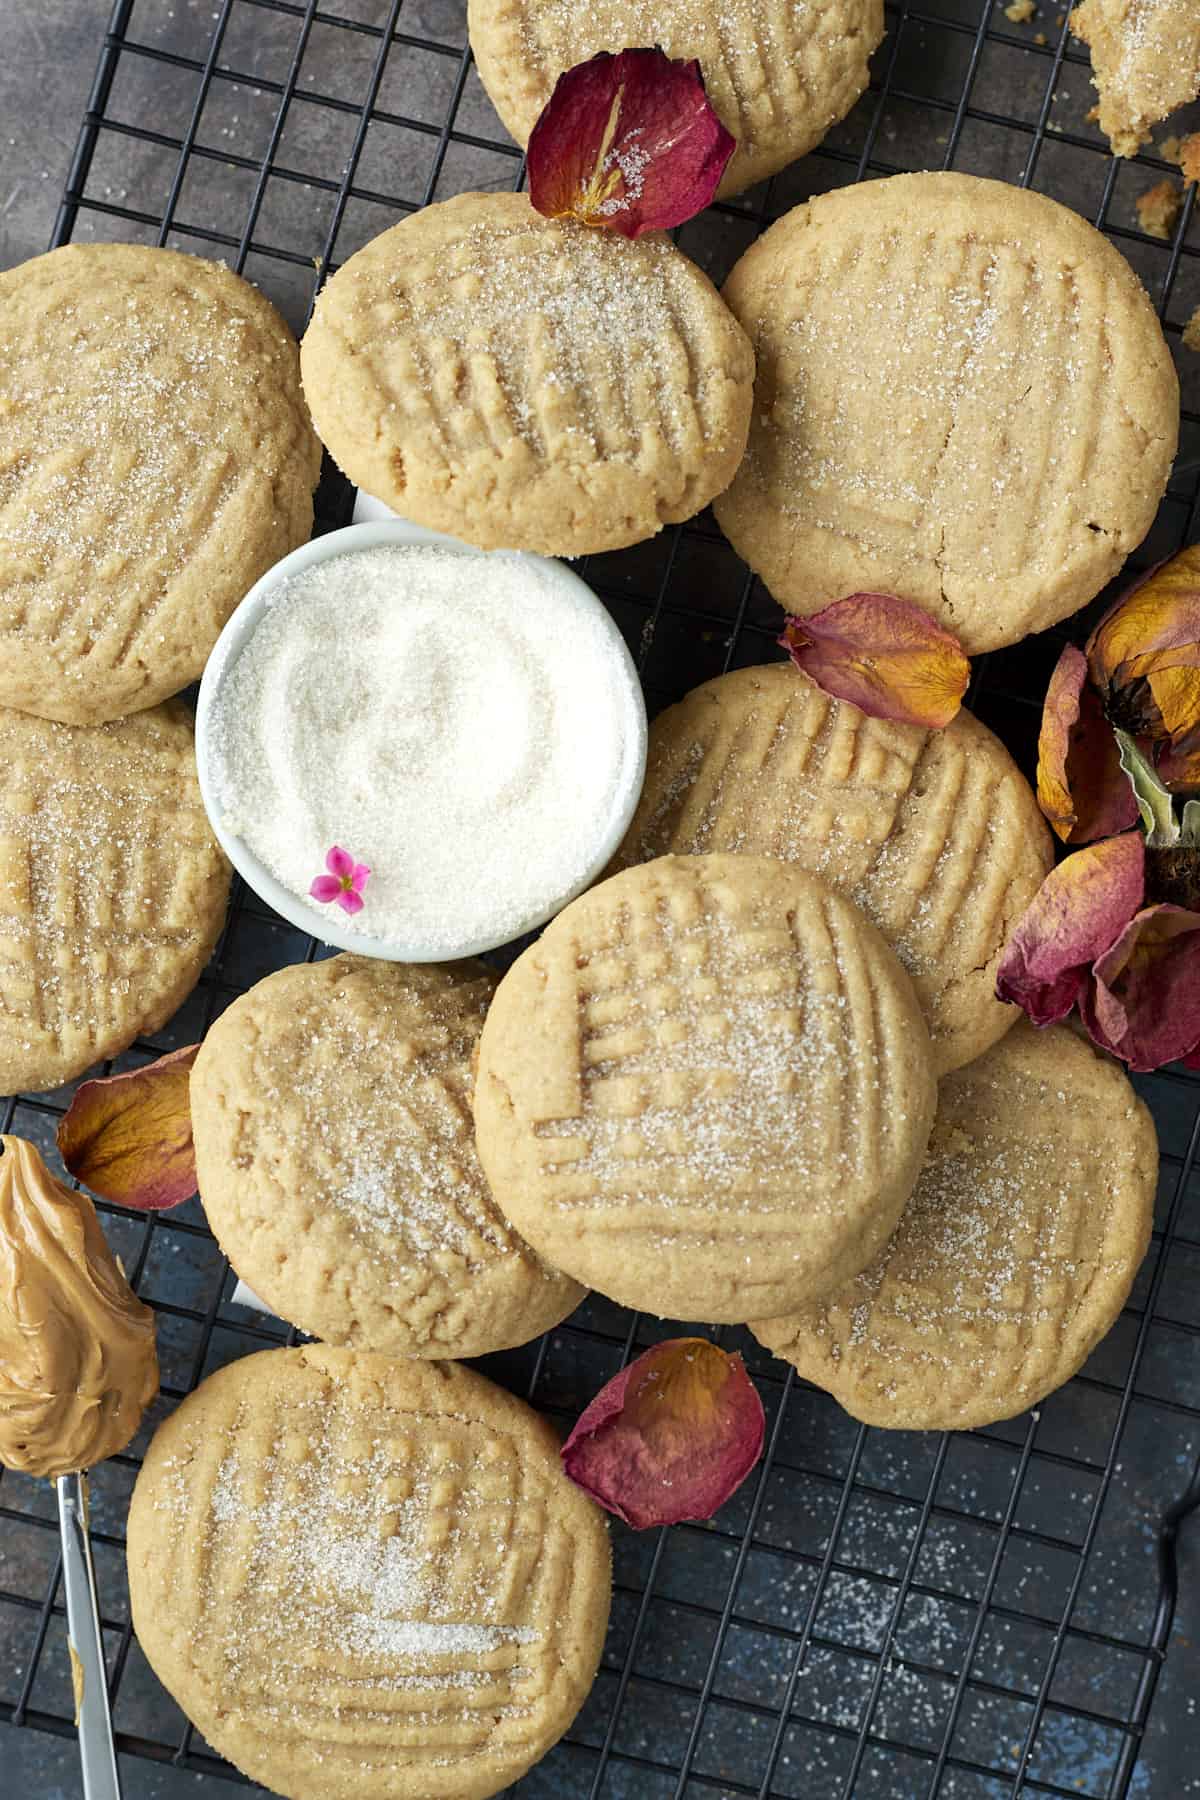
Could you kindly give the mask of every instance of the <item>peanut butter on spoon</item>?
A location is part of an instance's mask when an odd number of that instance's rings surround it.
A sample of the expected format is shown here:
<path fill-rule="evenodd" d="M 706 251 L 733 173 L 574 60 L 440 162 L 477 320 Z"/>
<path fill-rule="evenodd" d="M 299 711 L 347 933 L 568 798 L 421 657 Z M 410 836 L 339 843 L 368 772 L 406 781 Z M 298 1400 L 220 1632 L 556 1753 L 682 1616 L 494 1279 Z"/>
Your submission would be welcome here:
<path fill-rule="evenodd" d="M 32 1475 L 52 1477 L 86 1470 L 125 1447 L 136 1432 L 144 1409 L 158 1391 L 154 1314 L 135 1297 L 108 1246 L 90 1199 L 54 1178 L 35 1146 L 19 1137 L 0 1134 L 0 1463 Z"/>

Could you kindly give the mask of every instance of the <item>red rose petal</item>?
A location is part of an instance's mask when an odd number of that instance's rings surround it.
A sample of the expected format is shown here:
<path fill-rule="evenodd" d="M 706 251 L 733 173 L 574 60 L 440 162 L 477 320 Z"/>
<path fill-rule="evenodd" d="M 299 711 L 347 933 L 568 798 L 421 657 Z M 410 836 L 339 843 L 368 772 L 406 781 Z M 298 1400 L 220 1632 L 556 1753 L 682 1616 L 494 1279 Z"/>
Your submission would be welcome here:
<path fill-rule="evenodd" d="M 71 1175 L 108 1201 L 131 1208 L 152 1211 L 172 1208 L 192 1196 L 197 1188 L 189 1097 L 190 1070 L 200 1047 L 196 1043 L 138 1069 L 81 1083 L 58 1127 L 57 1140 L 64 1163 Z"/>
<path fill-rule="evenodd" d="M 1145 848 L 1141 833 L 1128 833 L 1076 851 L 1050 872 L 1009 939 L 997 976 L 996 997 L 1019 1005 L 1036 1025 L 1044 1026 L 1064 1019 L 1084 991 L 1092 965 L 1113 946 L 1141 904 L 1144 890 Z"/>
<path fill-rule="evenodd" d="M 604 1507 L 636 1529 L 711 1517 L 731 1496 L 762 1455 L 765 1425 L 762 1403 L 738 1355 L 725 1352 L 705 1338 L 684 1338 L 659 1342 L 609 1382 L 584 1411 L 561 1450 L 566 1474 Z"/>
<path fill-rule="evenodd" d="M 561 75 L 526 147 L 530 198 L 535 209 L 549 218 L 571 217 L 587 225 L 612 229 L 632 239 L 650 230 L 667 230 L 688 220 L 712 201 L 736 143 L 708 102 L 699 62 L 671 60 L 661 49 L 641 48 L 598 54 Z"/>
<path fill-rule="evenodd" d="M 1200 914 L 1162 903 L 1139 911 L 1107 952 L 1097 960 L 1080 1004 L 1081 1016 L 1092 1040 L 1128 1064 L 1134 1071 L 1149 1071 L 1188 1055 L 1200 1042 Z"/>
<path fill-rule="evenodd" d="M 803 618 L 789 618 L 778 643 L 788 651 L 794 663 L 827 694 L 853 704 L 869 716 L 935 729 L 947 725 L 958 711 L 969 680 L 970 664 L 956 638 L 916 604 L 888 594 L 856 593 Z"/>
<path fill-rule="evenodd" d="M 1126 830 L 1138 820 L 1137 804 L 1130 784 L 1122 769 L 1116 742 L 1097 695 L 1089 683 L 1087 656 L 1070 644 L 1062 652 L 1046 693 L 1039 742 L 1037 797 L 1042 812 L 1063 841 L 1082 845 Z"/>

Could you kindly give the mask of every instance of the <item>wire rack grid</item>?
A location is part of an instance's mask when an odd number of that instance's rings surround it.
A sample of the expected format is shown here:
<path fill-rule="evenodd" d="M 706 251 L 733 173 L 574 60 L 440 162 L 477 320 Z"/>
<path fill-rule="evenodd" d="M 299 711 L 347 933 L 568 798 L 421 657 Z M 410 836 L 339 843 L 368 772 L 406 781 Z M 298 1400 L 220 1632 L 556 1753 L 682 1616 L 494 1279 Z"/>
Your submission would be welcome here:
<path fill-rule="evenodd" d="M 1200 1493 L 1200 1082 L 1170 1070 L 1139 1082 L 1159 1125 L 1163 1169 L 1153 1246 L 1125 1314 L 1078 1378 L 1038 1409 L 1001 1427 L 947 1436 L 866 1431 L 737 1331 L 719 1335 L 743 1351 L 769 1413 L 763 1464 L 715 1522 L 638 1536 L 617 1527 L 613 1622 L 596 1688 L 565 1742 L 510 1792 L 522 1800 L 887 1800 L 1115 1799 L 1148 1791 L 1137 1765 L 1176 1605 L 1175 1531 Z M 463 188 L 518 186 L 524 164 L 490 109 L 471 64 L 460 0 L 116 0 L 53 235 L 163 243 L 222 258 L 264 287 L 300 328 L 321 278 L 387 223 Z M 1191 189 L 1169 243 L 1138 229 L 1133 196 L 1172 170 L 1156 154 L 1117 164 L 1091 124 L 1087 60 L 1054 8 L 1020 25 L 985 0 L 892 5 L 870 92 L 817 152 L 739 202 L 716 207 L 681 232 L 681 244 L 718 279 L 764 224 L 812 192 L 909 168 L 956 167 L 1038 187 L 1073 205 L 1112 235 L 1147 283 L 1173 342 L 1200 295 L 1200 226 Z M 123 1561 L 124 1511 L 150 1427 L 216 1365 L 287 1337 L 283 1327 L 234 1304 L 228 1268 L 193 1202 L 165 1216 L 100 1209 L 136 1287 L 157 1309 L 164 1389 L 146 1431 L 93 1477 L 93 1524 L 119 1747 L 130 1755 L 241 1780 L 197 1735 L 154 1680 L 131 1634 Z M 634 649 L 653 709 L 720 670 L 773 657 L 778 611 L 705 517 L 643 546 L 583 565 Z M 0 1481 L 0 1720 L 66 1735 L 74 1732 L 52 1496 L 9 1472 Z M 639 1348 L 677 1326 L 627 1314 L 596 1296 L 540 1344 L 483 1361 L 493 1376 L 564 1422 Z M 120 1060 L 124 1067 L 196 1038 L 234 996 L 274 967 L 325 953 L 237 887 L 222 941 L 198 990 L 170 1027 Z M 1062 637 L 1053 633 L 985 660 L 971 702 L 1028 767 L 1038 703 Z M 1180 461 L 1143 562 L 1197 536 L 1200 381 L 1180 351 L 1186 405 Z M 51 1148 L 66 1092 L 8 1098 L 3 1123 Z M 317 496 L 320 530 L 347 522 L 353 495 L 330 469 Z"/>

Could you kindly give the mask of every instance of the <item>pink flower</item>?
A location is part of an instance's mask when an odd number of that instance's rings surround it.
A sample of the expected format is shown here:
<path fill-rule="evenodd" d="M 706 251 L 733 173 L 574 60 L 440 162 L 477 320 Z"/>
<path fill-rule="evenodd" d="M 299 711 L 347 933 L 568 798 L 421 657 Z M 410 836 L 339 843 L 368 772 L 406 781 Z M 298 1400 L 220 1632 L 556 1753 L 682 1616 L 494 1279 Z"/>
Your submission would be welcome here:
<path fill-rule="evenodd" d="M 362 910 L 364 903 L 361 894 L 372 871 L 367 865 L 356 863 L 349 853 L 335 845 L 326 853 L 325 864 L 329 873 L 315 877 L 309 889 L 310 896 L 321 903 L 335 902 L 348 914 L 353 915 Z"/>

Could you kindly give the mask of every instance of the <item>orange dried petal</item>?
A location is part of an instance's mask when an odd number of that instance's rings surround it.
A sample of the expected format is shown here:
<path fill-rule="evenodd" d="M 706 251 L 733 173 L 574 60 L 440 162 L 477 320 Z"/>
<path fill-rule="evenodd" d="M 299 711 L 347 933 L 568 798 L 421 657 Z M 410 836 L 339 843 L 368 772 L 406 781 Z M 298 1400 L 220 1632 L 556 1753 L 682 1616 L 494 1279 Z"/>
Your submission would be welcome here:
<path fill-rule="evenodd" d="M 197 1191 L 189 1096 L 190 1071 L 200 1045 L 185 1047 L 140 1068 L 80 1084 L 58 1128 L 57 1141 L 65 1165 L 71 1175 L 108 1201 L 139 1210 L 162 1210 L 178 1205 Z"/>
<path fill-rule="evenodd" d="M 604 1507 L 637 1529 L 712 1516 L 740 1485 L 762 1454 L 765 1420 L 761 1401 L 739 1357 L 702 1338 L 679 1338 L 655 1344 L 605 1386 L 580 1417 L 561 1450 L 565 1473 Z"/>
<path fill-rule="evenodd" d="M 1116 741 L 1093 688 L 1089 685 L 1087 659 L 1079 649 L 1069 644 L 1062 652 L 1046 693 L 1038 747 L 1037 798 L 1042 812 L 1062 841 L 1081 845 L 1125 830 L 1137 821 L 1136 799 L 1121 766 Z"/>
<path fill-rule="evenodd" d="M 934 729 L 946 726 L 957 713 L 968 683 L 971 666 L 957 639 L 916 604 L 889 594 L 855 593 L 803 618 L 789 617 L 779 641 L 799 668 L 830 696 L 852 703 L 869 716 Z"/>
<path fill-rule="evenodd" d="M 1159 740 L 1177 738 L 1200 722 L 1200 545 L 1191 546 L 1157 567 L 1111 608 L 1088 639 L 1087 652 L 1091 679 L 1099 691 L 1107 718 L 1131 734 Z"/>

